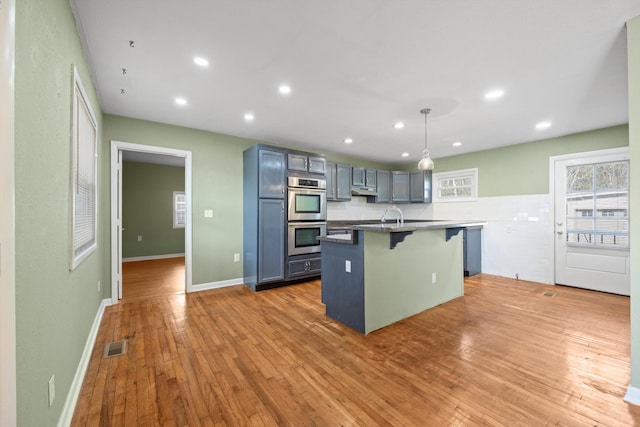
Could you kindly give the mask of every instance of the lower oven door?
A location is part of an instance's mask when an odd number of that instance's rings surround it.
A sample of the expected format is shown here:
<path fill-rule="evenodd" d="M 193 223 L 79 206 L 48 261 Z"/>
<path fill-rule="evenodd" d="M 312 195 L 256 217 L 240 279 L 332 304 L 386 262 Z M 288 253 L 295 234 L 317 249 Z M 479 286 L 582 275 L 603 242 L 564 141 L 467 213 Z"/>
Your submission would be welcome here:
<path fill-rule="evenodd" d="M 320 243 L 317 239 L 318 237 L 326 235 L 326 222 L 298 222 L 294 223 L 290 222 L 288 226 L 288 256 L 315 253 L 320 252 Z"/>

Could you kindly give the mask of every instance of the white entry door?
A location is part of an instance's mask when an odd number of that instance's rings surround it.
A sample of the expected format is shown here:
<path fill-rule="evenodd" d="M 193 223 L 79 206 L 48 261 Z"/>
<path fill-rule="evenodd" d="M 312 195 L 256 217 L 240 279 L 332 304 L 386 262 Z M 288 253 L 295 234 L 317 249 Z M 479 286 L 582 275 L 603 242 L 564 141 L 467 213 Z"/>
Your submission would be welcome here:
<path fill-rule="evenodd" d="M 615 154 L 598 155 L 590 154 L 584 157 L 554 160 L 555 190 L 555 283 L 560 284 L 625 295 L 630 295 L 629 236 L 630 213 L 629 208 L 629 165 L 628 154 L 615 149 Z"/>

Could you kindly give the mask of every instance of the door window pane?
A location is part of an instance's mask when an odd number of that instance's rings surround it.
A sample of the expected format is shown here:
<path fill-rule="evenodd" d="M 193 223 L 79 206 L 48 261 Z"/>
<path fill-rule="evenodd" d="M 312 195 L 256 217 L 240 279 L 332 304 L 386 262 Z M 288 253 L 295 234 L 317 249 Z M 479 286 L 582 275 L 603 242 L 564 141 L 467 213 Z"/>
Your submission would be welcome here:
<path fill-rule="evenodd" d="M 627 248 L 629 244 L 628 234 L 629 232 L 628 161 L 612 162 L 567 167 L 566 221 L 567 227 L 567 242 L 576 245 L 603 246 Z"/>

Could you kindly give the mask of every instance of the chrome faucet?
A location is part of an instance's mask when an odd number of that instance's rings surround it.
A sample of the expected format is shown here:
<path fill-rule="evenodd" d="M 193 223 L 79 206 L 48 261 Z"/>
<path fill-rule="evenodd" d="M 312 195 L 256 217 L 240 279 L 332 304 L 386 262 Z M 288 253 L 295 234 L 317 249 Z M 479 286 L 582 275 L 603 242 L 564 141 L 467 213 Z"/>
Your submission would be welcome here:
<path fill-rule="evenodd" d="M 385 222 L 387 214 L 390 212 L 394 211 L 398 213 L 399 215 L 400 216 L 396 219 L 398 227 L 399 226 L 403 226 L 404 224 L 404 220 L 402 211 L 399 208 L 394 205 L 391 206 L 387 208 L 386 208 L 381 219 L 381 222 Z"/>

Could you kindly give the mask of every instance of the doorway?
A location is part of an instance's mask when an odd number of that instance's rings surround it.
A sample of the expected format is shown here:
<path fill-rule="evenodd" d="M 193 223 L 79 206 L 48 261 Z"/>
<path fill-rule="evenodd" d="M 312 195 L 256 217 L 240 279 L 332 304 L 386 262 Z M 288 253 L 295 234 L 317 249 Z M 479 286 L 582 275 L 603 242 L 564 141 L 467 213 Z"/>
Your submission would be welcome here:
<path fill-rule="evenodd" d="M 122 219 L 122 169 L 123 158 L 125 154 L 131 159 L 145 157 L 148 162 L 154 163 L 153 157 L 156 156 L 156 163 L 169 158 L 184 166 L 184 211 L 185 215 L 184 224 L 184 283 L 186 292 L 192 292 L 192 243 L 191 204 L 192 183 L 191 152 L 181 150 L 115 141 L 111 141 L 111 240 L 112 246 L 111 263 L 111 277 L 112 303 L 116 305 L 123 295 L 122 232 L 123 234 Z"/>
<path fill-rule="evenodd" d="M 550 161 L 550 184 L 552 191 L 553 217 L 554 283 L 625 295 L 630 295 L 629 234 L 630 215 L 629 206 L 629 164 L 628 147 L 616 149 L 552 157 Z"/>

